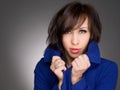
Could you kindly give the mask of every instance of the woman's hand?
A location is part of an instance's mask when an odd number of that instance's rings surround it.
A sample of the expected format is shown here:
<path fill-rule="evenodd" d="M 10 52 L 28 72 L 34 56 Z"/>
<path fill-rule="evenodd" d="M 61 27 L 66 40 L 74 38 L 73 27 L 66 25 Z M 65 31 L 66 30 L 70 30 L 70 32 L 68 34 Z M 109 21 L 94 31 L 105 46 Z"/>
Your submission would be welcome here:
<path fill-rule="evenodd" d="M 62 59 L 61 61 L 61 58 L 58 56 L 53 56 L 52 58 L 52 62 L 50 68 L 54 73 L 57 77 L 59 81 L 58 86 L 60 90 L 60 86 L 61 87 L 63 80 L 63 72 L 61 72 L 66 70 L 65 63 Z"/>
<path fill-rule="evenodd" d="M 72 84 L 74 84 L 78 82 L 80 80 L 81 80 L 83 74 L 90 66 L 90 62 L 88 56 L 85 54 L 80 55 L 78 58 L 77 58 L 73 60 L 71 64 L 72 66 Z"/>

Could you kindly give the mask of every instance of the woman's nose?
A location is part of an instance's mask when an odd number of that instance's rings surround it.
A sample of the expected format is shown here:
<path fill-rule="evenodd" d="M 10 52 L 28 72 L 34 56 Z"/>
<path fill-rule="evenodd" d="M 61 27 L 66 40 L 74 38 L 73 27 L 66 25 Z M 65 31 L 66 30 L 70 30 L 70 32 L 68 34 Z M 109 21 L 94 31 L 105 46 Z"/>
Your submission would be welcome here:
<path fill-rule="evenodd" d="M 72 40 L 71 41 L 73 45 L 75 45 L 79 44 L 79 39 L 77 34 L 73 34 L 72 36 Z"/>

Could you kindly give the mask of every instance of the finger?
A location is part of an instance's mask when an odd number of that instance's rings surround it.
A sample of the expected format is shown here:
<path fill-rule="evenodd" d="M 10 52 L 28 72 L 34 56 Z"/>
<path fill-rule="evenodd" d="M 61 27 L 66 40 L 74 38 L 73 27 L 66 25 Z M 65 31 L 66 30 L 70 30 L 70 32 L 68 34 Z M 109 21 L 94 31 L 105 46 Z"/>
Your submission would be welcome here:
<path fill-rule="evenodd" d="M 79 58 L 78 58 L 74 59 L 73 63 L 74 62 L 76 67 L 80 67 L 82 63 L 81 60 L 83 59 Z"/>
<path fill-rule="evenodd" d="M 61 67 L 65 66 L 63 67 L 65 67 L 64 70 L 66 70 L 65 64 L 64 61 L 60 60 L 57 61 L 51 64 L 50 69 L 53 71 L 58 68 Z"/>
<path fill-rule="evenodd" d="M 80 65 L 77 66 L 80 68 L 85 68 L 86 66 L 86 62 L 84 58 L 82 57 L 84 56 L 79 56 L 76 62 Z"/>
<path fill-rule="evenodd" d="M 63 60 L 59 59 L 55 61 L 55 64 L 60 64 L 65 65 L 65 62 Z"/>
<path fill-rule="evenodd" d="M 84 62 L 84 58 L 81 56 L 77 58 L 73 61 L 73 68 L 75 71 L 82 70 L 86 69 L 87 66 L 85 60 Z"/>
<path fill-rule="evenodd" d="M 83 62 L 83 66 L 89 67 L 90 66 L 90 62 L 88 56 L 85 54 L 82 55 L 78 57 L 80 60 L 82 64 Z"/>
<path fill-rule="evenodd" d="M 62 64 L 61 60 L 56 60 L 53 64 L 55 68 L 57 68 L 62 65 Z"/>
<path fill-rule="evenodd" d="M 89 59 L 86 55 L 82 54 L 84 55 L 81 55 L 77 58 L 80 59 L 76 62 L 80 64 L 79 67 L 81 70 L 86 70 L 90 67 L 90 63 Z"/>
<path fill-rule="evenodd" d="M 54 71 L 56 69 L 53 63 L 52 63 L 50 67 L 51 70 Z"/>
<path fill-rule="evenodd" d="M 60 67 L 61 66 L 65 66 L 65 63 L 63 62 L 59 62 L 57 66 Z"/>
<path fill-rule="evenodd" d="M 65 64 L 64 62 L 60 60 L 59 62 L 56 62 L 54 66 L 55 68 L 56 69 L 60 67 L 65 67 L 66 69 Z M 55 67 L 55 65 L 56 65 L 56 66 Z"/>
<path fill-rule="evenodd" d="M 90 67 L 91 63 L 90 65 L 90 61 L 87 55 L 85 54 L 83 54 L 83 58 L 85 58 L 86 62 L 88 67 Z"/>
<path fill-rule="evenodd" d="M 55 68 L 56 67 L 57 67 L 59 59 L 61 58 L 57 56 L 53 56 L 52 58 L 51 67 L 50 67 L 53 71 Z M 57 62 L 57 63 L 56 64 L 56 62 Z"/>
<path fill-rule="evenodd" d="M 78 69 L 78 66 L 76 62 L 77 61 L 74 61 L 70 64 L 72 65 L 72 69 L 75 71 L 79 70 Z"/>
<path fill-rule="evenodd" d="M 56 60 L 62 59 L 58 56 L 53 56 L 52 59 L 53 64 Z"/>
<path fill-rule="evenodd" d="M 60 67 L 56 69 L 55 68 L 55 72 L 60 71 L 66 71 L 66 67 L 64 66 L 62 66 Z"/>

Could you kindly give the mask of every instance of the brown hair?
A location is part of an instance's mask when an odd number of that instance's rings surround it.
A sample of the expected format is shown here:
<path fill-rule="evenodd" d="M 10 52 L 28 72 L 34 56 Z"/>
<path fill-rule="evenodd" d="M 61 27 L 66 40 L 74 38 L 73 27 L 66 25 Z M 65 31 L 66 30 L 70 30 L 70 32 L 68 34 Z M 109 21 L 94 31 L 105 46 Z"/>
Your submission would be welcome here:
<path fill-rule="evenodd" d="M 48 43 L 52 48 L 57 49 L 64 50 L 62 44 L 62 35 L 67 32 L 72 30 L 75 25 L 77 24 L 78 20 L 80 20 L 80 25 L 82 25 L 82 24 L 87 17 L 88 19 L 89 29 L 91 34 L 90 41 L 91 41 L 95 40 L 94 41 L 98 42 L 100 41 L 101 31 L 101 24 L 98 14 L 94 8 L 88 4 L 83 4 L 79 2 L 75 2 L 77 1 L 69 3 L 68 4 L 63 7 L 63 8 L 58 11 L 51 21 L 48 28 L 48 37 L 47 39 Z"/>

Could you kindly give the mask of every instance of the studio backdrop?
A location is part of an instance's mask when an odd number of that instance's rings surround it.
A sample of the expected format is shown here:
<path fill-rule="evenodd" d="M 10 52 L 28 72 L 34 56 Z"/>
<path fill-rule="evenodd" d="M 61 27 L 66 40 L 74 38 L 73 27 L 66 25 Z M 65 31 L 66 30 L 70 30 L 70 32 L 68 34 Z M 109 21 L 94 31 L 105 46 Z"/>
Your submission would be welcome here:
<path fill-rule="evenodd" d="M 37 63 L 43 56 L 44 50 L 46 48 L 47 44 L 46 45 L 47 32 L 49 23 L 53 16 L 61 7 L 70 2 L 74 0 L 1 0 L 0 3 L 0 90 L 33 90 L 34 84 L 34 70 Z M 81 0 L 81 2 L 85 2 L 89 3 L 95 7 L 99 14 L 102 24 L 102 32 L 101 41 L 99 44 L 101 52 L 101 56 L 111 60 L 117 63 L 119 68 L 120 68 L 120 20 L 120 0 Z M 120 76 L 118 80 L 117 90 L 120 90 Z"/>

